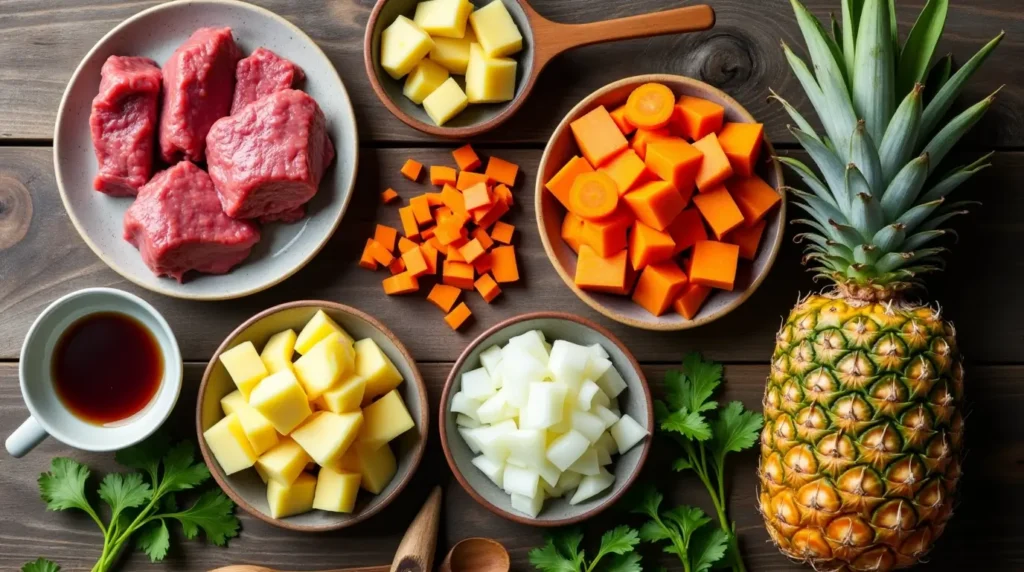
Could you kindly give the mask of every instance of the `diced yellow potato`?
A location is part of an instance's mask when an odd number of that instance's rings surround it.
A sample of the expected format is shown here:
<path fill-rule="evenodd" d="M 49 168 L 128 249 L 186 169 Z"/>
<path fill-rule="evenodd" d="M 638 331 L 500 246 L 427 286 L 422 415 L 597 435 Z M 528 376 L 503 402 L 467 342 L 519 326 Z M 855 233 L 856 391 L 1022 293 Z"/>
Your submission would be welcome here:
<path fill-rule="evenodd" d="M 270 336 L 263 348 L 260 357 L 269 373 L 275 373 L 283 369 L 290 369 L 292 366 L 292 358 L 297 337 L 294 330 L 289 329 Z"/>
<path fill-rule="evenodd" d="M 279 433 L 286 435 L 290 433 L 306 419 L 312 413 L 307 396 L 298 381 L 294 373 L 289 370 L 282 370 L 263 379 L 253 390 L 248 403 L 271 422 Z"/>
<path fill-rule="evenodd" d="M 383 68 L 393 79 L 399 79 L 411 71 L 419 61 L 429 53 L 433 46 L 433 41 L 428 34 L 409 18 L 399 15 L 394 22 L 383 31 L 380 40 L 380 61 Z"/>
<path fill-rule="evenodd" d="M 335 331 L 320 341 L 294 363 L 294 371 L 309 399 L 314 400 L 320 397 L 322 393 L 332 387 L 347 373 L 354 371 L 355 365 L 355 353 L 352 345 L 347 342 L 340 334 Z"/>
<path fill-rule="evenodd" d="M 337 413 L 345 413 L 359 411 L 361 406 L 366 387 L 366 380 L 353 372 L 338 382 L 336 386 L 324 392 L 317 402 L 321 409 Z"/>
<path fill-rule="evenodd" d="M 466 93 L 470 103 L 493 103 L 513 100 L 515 90 L 517 62 L 513 59 L 502 57 L 491 58 L 486 56 L 479 43 L 472 43 L 470 49 L 470 56 L 466 74 Z"/>
<path fill-rule="evenodd" d="M 209 448 L 225 473 L 229 475 L 250 467 L 256 462 L 257 456 L 247 439 L 237 414 L 233 413 L 225 417 L 204 432 L 204 438 Z"/>
<path fill-rule="evenodd" d="M 241 391 L 236 389 L 221 399 L 220 404 L 225 416 L 229 415 L 242 407 L 248 406 L 246 398 L 242 395 Z"/>
<path fill-rule="evenodd" d="M 277 444 L 279 440 L 279 435 L 274 426 L 260 413 L 250 406 L 246 405 L 239 408 L 235 413 L 238 417 L 244 432 L 255 454 L 259 456 Z"/>
<path fill-rule="evenodd" d="M 354 508 L 361 482 L 361 476 L 358 472 L 339 471 L 329 467 L 322 467 L 318 474 L 313 504 L 313 508 L 332 512 L 351 513 Z"/>
<path fill-rule="evenodd" d="M 397 390 L 392 390 L 373 403 L 363 409 L 364 424 L 359 437 L 359 441 L 371 447 L 378 447 L 387 443 L 398 436 L 414 427 L 414 423 L 402 399 Z"/>
<path fill-rule="evenodd" d="M 522 48 L 522 36 L 502 0 L 494 0 L 489 4 L 472 12 L 469 18 L 472 29 L 487 56 L 492 57 L 498 57 L 510 55 L 519 52 Z"/>
<path fill-rule="evenodd" d="M 294 350 L 300 354 L 305 354 L 319 342 L 332 333 L 338 333 L 351 344 L 354 343 L 354 339 L 321 309 L 307 323 L 298 335 L 294 345 Z"/>
<path fill-rule="evenodd" d="M 380 494 L 393 478 L 397 470 L 397 461 L 390 447 L 386 445 L 377 448 L 369 447 L 365 444 L 356 442 L 336 465 L 341 470 L 361 473 L 361 488 L 373 494 Z"/>
<path fill-rule="evenodd" d="M 403 94 L 416 104 L 421 104 L 426 97 L 450 77 L 447 69 L 430 59 L 424 57 L 406 78 L 403 90 Z"/>
<path fill-rule="evenodd" d="M 267 485 L 267 499 L 272 518 L 283 518 L 307 512 L 313 508 L 313 504 L 317 482 L 317 478 L 309 473 L 303 473 L 290 485 L 285 485 L 272 480 Z"/>
<path fill-rule="evenodd" d="M 310 457 L 301 446 L 289 437 L 282 437 L 277 445 L 260 456 L 255 465 L 257 472 L 261 472 L 266 478 L 287 485 L 291 484 L 303 471 L 311 461 Z"/>
<path fill-rule="evenodd" d="M 222 353 L 219 359 L 244 397 L 248 398 L 252 390 L 261 380 L 267 376 L 268 372 L 254 346 L 250 340 L 232 348 Z"/>
<path fill-rule="evenodd" d="M 265 484 L 269 481 L 269 477 L 266 471 L 259 465 L 257 460 L 257 463 L 253 467 L 261 480 Z"/>
<path fill-rule="evenodd" d="M 464 38 L 448 38 L 438 37 L 433 39 L 435 44 L 428 57 L 444 67 L 452 74 L 465 75 L 469 60 L 469 48 L 471 43 L 476 42 L 476 38 L 471 29 L 467 28 Z"/>
<path fill-rule="evenodd" d="M 357 412 L 338 414 L 328 411 L 320 411 L 315 413 L 302 425 L 297 428 L 291 433 L 291 437 L 304 449 L 315 462 L 322 466 L 330 465 L 338 461 L 347 451 L 358 435 L 363 424 L 363 412 Z"/>
<path fill-rule="evenodd" d="M 374 398 L 390 391 L 402 383 L 403 379 L 401 374 L 389 358 L 372 339 L 367 338 L 357 341 L 354 346 L 356 355 L 355 366 L 356 374 L 365 379 L 366 386 L 362 403 L 367 404 Z"/>
<path fill-rule="evenodd" d="M 468 0 L 430 0 L 417 3 L 413 21 L 432 37 L 460 38 L 464 37 L 468 18 L 473 9 L 473 4 Z"/>
<path fill-rule="evenodd" d="M 429 117 L 438 125 L 442 125 L 461 112 L 468 106 L 468 98 L 454 78 L 449 78 L 424 99 L 422 104 Z"/>

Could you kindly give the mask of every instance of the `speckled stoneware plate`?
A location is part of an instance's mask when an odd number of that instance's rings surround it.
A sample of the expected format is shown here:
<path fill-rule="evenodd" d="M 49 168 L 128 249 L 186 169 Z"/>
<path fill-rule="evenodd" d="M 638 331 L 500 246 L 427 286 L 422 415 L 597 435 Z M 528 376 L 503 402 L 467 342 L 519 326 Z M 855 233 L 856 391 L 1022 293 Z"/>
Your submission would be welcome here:
<path fill-rule="evenodd" d="M 102 260 L 127 279 L 147 289 L 173 297 L 210 300 L 236 298 L 257 292 L 280 282 L 299 270 L 315 256 L 337 227 L 348 204 L 355 179 L 358 147 L 356 123 L 349 96 L 333 65 L 312 39 L 285 19 L 265 9 L 234 0 L 181 0 L 151 7 L 125 20 L 101 39 L 82 60 L 68 84 L 59 108 L 54 137 L 54 158 L 56 179 L 66 210 L 83 239 Z M 263 46 L 300 65 L 307 77 L 300 87 L 316 99 L 326 116 L 328 130 L 338 155 L 328 168 L 304 219 L 294 224 L 270 224 L 263 227 L 261 239 L 248 259 L 224 276 L 189 273 L 184 284 L 167 277 L 156 277 L 144 264 L 137 250 L 122 238 L 122 216 L 133 199 L 108 197 L 91 188 L 97 167 L 90 135 L 89 118 L 92 100 L 98 91 L 101 66 L 110 55 L 134 55 L 150 57 L 162 65 L 199 26 L 230 26 L 244 54 Z"/>
<path fill-rule="evenodd" d="M 372 317 L 351 307 L 327 301 L 296 301 L 270 308 L 250 318 L 229 335 L 216 351 L 205 371 L 197 400 L 196 429 L 202 455 L 217 483 L 244 510 L 263 521 L 282 528 L 307 532 L 334 530 L 354 525 L 376 514 L 393 501 L 411 480 L 422 459 L 429 429 L 429 410 L 426 388 L 413 358 L 393 333 Z M 391 360 L 404 378 L 398 389 L 415 423 L 414 427 L 391 443 L 398 465 L 394 478 L 379 495 L 371 495 L 361 490 L 353 514 L 342 514 L 317 510 L 281 519 L 270 517 L 265 485 L 253 469 L 226 476 L 207 447 L 202 433 L 223 417 L 220 400 L 236 388 L 219 358 L 223 352 L 249 340 L 260 350 L 271 335 L 290 328 L 298 332 L 320 308 L 356 339 L 372 338 Z"/>
<path fill-rule="evenodd" d="M 651 434 L 654 428 L 653 403 L 646 379 L 638 363 L 623 343 L 610 332 L 593 322 L 577 316 L 558 312 L 537 312 L 510 318 L 484 332 L 466 348 L 454 366 L 444 388 L 438 417 L 442 444 L 449 466 L 462 487 L 478 502 L 493 513 L 513 521 L 533 526 L 554 527 L 574 524 L 594 516 L 615 503 L 629 488 L 640 472 L 647 458 L 651 443 L 651 436 L 621 456 L 616 455 L 608 470 L 615 475 L 615 481 L 610 490 L 575 506 L 570 505 L 567 498 L 548 499 L 536 519 L 512 509 L 510 496 L 497 486 L 470 462 L 475 456 L 456 429 L 455 414 L 450 411 L 451 398 L 460 390 L 462 373 L 480 367 L 479 353 L 493 345 L 504 346 L 510 338 L 534 330 L 541 330 L 549 342 L 560 339 L 583 345 L 601 344 L 628 386 L 619 397 L 621 411 L 631 416 Z"/>

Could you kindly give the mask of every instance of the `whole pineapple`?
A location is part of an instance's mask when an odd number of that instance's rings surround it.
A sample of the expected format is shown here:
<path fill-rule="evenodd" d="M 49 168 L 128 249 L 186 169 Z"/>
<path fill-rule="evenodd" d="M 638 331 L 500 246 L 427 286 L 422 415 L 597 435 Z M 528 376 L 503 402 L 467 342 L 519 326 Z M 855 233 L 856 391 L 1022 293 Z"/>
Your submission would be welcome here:
<path fill-rule="evenodd" d="M 933 243 L 948 232 L 939 227 L 952 216 L 963 213 L 963 203 L 946 204 L 945 196 L 986 165 L 987 158 L 940 175 L 935 169 L 952 147 L 992 104 L 991 96 L 946 122 L 945 115 L 968 78 L 1001 40 L 1000 34 L 952 76 L 949 58 L 930 64 L 945 21 L 948 2 L 929 0 L 902 47 L 893 20 L 892 0 L 843 0 L 841 26 L 833 21 L 832 38 L 798 0 L 791 0 L 812 61 L 812 70 L 784 44 L 785 54 L 824 127 L 819 135 L 796 109 L 776 95 L 798 127 L 790 128 L 819 169 L 820 177 L 797 159 L 779 158 L 801 178 L 809 192 L 790 189 L 808 217 L 800 222 L 811 228 L 799 237 L 809 244 L 805 261 L 835 286 L 798 302 L 778 334 L 765 396 L 760 468 L 760 508 L 771 536 L 785 554 L 821 570 L 885 571 L 914 565 L 930 549 L 951 516 L 960 467 L 963 436 L 963 371 L 954 329 L 935 308 L 910 301 L 905 295 L 926 273 L 941 268 L 941 249 Z"/>

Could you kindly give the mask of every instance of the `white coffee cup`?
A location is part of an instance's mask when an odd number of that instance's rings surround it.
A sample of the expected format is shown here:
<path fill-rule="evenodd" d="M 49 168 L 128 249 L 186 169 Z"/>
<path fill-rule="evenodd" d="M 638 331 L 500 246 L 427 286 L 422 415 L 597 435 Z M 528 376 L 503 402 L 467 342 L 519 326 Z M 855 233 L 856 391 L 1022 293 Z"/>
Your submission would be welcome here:
<path fill-rule="evenodd" d="M 30 417 L 7 438 L 4 446 L 12 457 L 22 457 L 49 436 L 78 449 L 101 452 L 118 450 L 140 442 L 158 429 L 170 415 L 179 395 L 182 382 L 182 362 L 180 352 L 172 330 L 159 312 L 141 298 L 121 290 L 106 288 L 90 288 L 74 292 L 55 301 L 43 311 L 30 328 L 21 350 L 19 368 L 20 386 Z M 63 333 L 77 320 L 99 312 L 118 312 L 135 319 L 151 332 L 162 354 L 164 371 L 160 385 L 151 401 L 139 412 L 122 423 L 101 426 L 79 418 L 66 407 L 56 392 L 51 373 L 51 362 L 55 346 Z"/>

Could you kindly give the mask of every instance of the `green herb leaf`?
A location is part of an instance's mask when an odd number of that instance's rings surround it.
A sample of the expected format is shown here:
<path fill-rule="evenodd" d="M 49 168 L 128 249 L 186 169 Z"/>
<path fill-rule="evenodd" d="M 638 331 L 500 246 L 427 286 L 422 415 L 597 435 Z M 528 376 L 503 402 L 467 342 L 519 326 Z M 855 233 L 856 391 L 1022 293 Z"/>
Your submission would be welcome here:
<path fill-rule="evenodd" d="M 550 536 L 559 552 L 576 563 L 577 567 L 582 564 L 584 557 L 584 552 L 580 550 L 580 546 L 584 537 L 583 532 L 577 528 L 564 528 L 553 531 Z"/>
<path fill-rule="evenodd" d="M 722 410 L 712 424 L 714 454 L 720 462 L 728 452 L 737 452 L 752 447 L 757 440 L 763 423 L 763 416 L 759 413 L 745 410 L 741 402 L 733 401 Z"/>
<path fill-rule="evenodd" d="M 712 521 L 700 508 L 685 505 L 681 505 L 664 512 L 661 515 L 664 520 L 674 524 L 678 528 L 681 533 L 684 545 L 690 545 L 690 538 L 698 529 Z"/>
<path fill-rule="evenodd" d="M 630 510 L 633 513 L 646 515 L 652 518 L 657 518 L 660 509 L 660 505 L 663 500 L 663 495 L 657 491 L 653 485 L 645 485 L 632 495 L 630 504 L 634 507 Z"/>
<path fill-rule="evenodd" d="M 608 561 L 608 563 L 603 569 L 604 572 L 642 572 L 643 568 L 641 564 L 641 555 L 635 552 L 631 552 L 626 554 L 616 555 Z"/>
<path fill-rule="evenodd" d="M 136 546 L 150 557 L 152 562 L 157 562 L 164 559 L 170 547 L 170 534 L 165 522 L 162 518 L 149 523 L 138 531 L 136 538 Z"/>
<path fill-rule="evenodd" d="M 115 454 L 115 458 L 120 465 L 146 472 L 155 480 L 158 474 L 160 462 L 170 446 L 169 439 L 164 432 L 159 431 L 137 444 L 119 451 Z"/>
<path fill-rule="evenodd" d="M 77 508 L 87 512 L 93 512 L 85 493 L 85 486 L 90 474 L 89 468 L 69 458 L 57 457 L 52 460 L 50 471 L 40 475 L 38 482 L 42 499 L 47 505 L 47 509 L 56 511 Z"/>
<path fill-rule="evenodd" d="M 201 463 L 194 463 L 194 445 L 187 440 L 179 443 L 169 450 L 163 460 L 164 472 L 160 487 L 165 492 L 176 492 L 191 489 L 207 480 L 211 476 L 208 467 Z"/>
<path fill-rule="evenodd" d="M 672 469 L 677 472 L 682 472 L 693 468 L 693 465 L 687 459 L 681 458 L 673 462 Z"/>
<path fill-rule="evenodd" d="M 145 483 L 141 473 L 111 473 L 105 476 L 99 487 L 99 497 L 111 506 L 113 516 L 110 520 L 114 521 L 123 510 L 140 506 L 152 499 L 152 490 L 149 484 Z"/>
<path fill-rule="evenodd" d="M 915 84 L 923 81 L 929 69 L 934 51 L 942 35 L 949 4 L 948 0 L 928 0 L 909 34 L 900 54 L 897 69 L 897 94 L 900 98 L 911 90 Z"/>
<path fill-rule="evenodd" d="M 580 566 L 575 560 L 567 558 L 561 554 L 554 544 L 553 539 L 549 536 L 544 547 L 532 549 L 527 556 L 531 564 L 538 570 L 542 572 L 580 572 Z"/>
<path fill-rule="evenodd" d="M 696 531 L 689 543 L 688 550 L 690 561 L 690 568 L 692 572 L 705 572 L 711 568 L 713 564 L 721 560 L 725 555 L 728 545 L 729 536 L 726 532 L 718 528 L 707 527 Z"/>
<path fill-rule="evenodd" d="M 656 521 L 652 520 L 644 523 L 639 530 L 639 537 L 643 542 L 654 543 L 664 540 L 671 540 L 673 536 L 671 531 L 660 524 Z"/>
<path fill-rule="evenodd" d="M 716 363 L 704 361 L 699 353 L 689 353 L 682 359 L 682 371 L 671 370 L 667 372 L 665 381 L 666 401 L 670 409 L 677 410 L 684 409 L 694 412 L 702 412 L 717 408 L 717 402 L 709 401 L 715 390 L 721 382 L 722 376 L 722 366 Z"/>
<path fill-rule="evenodd" d="M 599 555 L 614 554 L 622 555 L 633 551 L 634 547 L 639 543 L 639 537 L 637 531 L 625 525 L 621 525 L 603 534 L 601 541 Z"/>
<path fill-rule="evenodd" d="M 675 432 L 680 434 L 689 439 L 700 441 L 704 441 L 712 438 L 712 431 L 708 424 L 700 413 L 696 412 L 690 412 L 685 409 L 680 409 L 669 414 L 666 418 L 662 420 L 660 425 L 663 430 Z"/>
<path fill-rule="evenodd" d="M 219 490 L 208 490 L 200 495 L 196 502 L 190 507 L 182 511 L 165 515 L 174 518 L 180 522 L 183 528 L 186 538 L 193 539 L 197 536 L 200 529 L 205 533 L 208 541 L 217 546 L 224 546 L 228 539 L 237 536 L 240 525 L 239 521 L 233 513 L 234 503 Z"/>
<path fill-rule="evenodd" d="M 39 557 L 37 560 L 24 564 L 21 569 L 21 572 L 58 572 L 61 570 L 60 566 L 53 562 Z"/>

